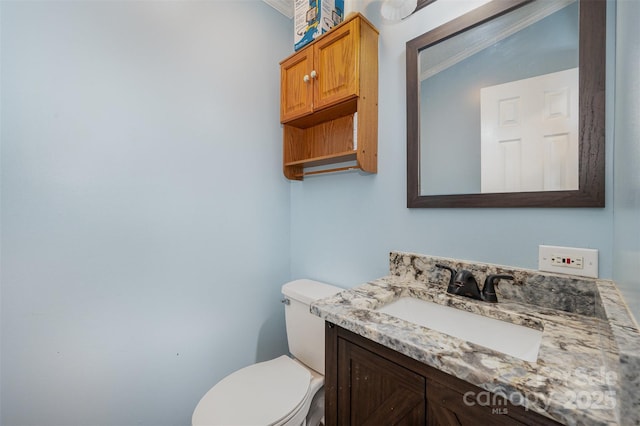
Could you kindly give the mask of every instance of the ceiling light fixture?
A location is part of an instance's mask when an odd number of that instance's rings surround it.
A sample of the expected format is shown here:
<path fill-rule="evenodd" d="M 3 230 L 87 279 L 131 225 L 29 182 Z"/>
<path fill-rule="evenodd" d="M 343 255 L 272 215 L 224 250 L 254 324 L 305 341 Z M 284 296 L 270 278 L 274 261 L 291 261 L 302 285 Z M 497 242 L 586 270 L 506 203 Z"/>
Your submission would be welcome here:
<path fill-rule="evenodd" d="M 417 4 L 417 0 L 384 0 L 381 6 L 381 14 L 384 19 L 391 21 L 399 21 L 409 16 L 416 10 Z"/>

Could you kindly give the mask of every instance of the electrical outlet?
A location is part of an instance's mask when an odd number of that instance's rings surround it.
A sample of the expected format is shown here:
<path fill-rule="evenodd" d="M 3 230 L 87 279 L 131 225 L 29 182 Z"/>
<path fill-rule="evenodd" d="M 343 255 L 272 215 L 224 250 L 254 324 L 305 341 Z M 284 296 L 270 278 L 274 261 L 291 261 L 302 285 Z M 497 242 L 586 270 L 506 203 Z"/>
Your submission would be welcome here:
<path fill-rule="evenodd" d="M 544 271 L 568 274 L 597 278 L 598 276 L 598 250 L 594 249 L 587 249 L 541 245 L 539 247 L 539 261 L 538 270 Z"/>
<path fill-rule="evenodd" d="M 584 265 L 584 258 L 581 256 L 577 256 L 569 257 L 568 255 L 558 254 L 551 254 L 551 266 L 567 267 L 579 269 L 583 269 Z"/>

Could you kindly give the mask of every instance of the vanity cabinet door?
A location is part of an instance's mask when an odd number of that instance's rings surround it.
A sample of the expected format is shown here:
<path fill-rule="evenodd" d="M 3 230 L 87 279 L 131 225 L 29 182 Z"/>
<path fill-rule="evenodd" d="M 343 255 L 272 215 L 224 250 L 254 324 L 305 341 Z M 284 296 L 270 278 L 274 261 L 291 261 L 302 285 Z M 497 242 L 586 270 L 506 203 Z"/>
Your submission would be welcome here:
<path fill-rule="evenodd" d="M 430 380 L 427 387 L 427 405 L 428 409 L 427 422 L 428 426 L 477 426 L 481 425 L 494 426 L 524 426 L 524 424 L 513 418 L 507 416 L 511 405 L 505 401 L 493 396 L 487 398 L 496 403 L 479 407 L 474 397 L 479 393 L 472 391 L 470 386 L 467 390 L 471 393 L 466 395 L 436 381 Z M 483 402 L 488 399 L 484 397 Z"/>
<path fill-rule="evenodd" d="M 343 339 L 339 339 L 338 384 L 338 425 L 398 425 L 417 426 L 426 424 L 425 378 L 382 357 Z"/>
<path fill-rule="evenodd" d="M 468 426 L 556 426 L 560 424 L 553 420 L 509 403 L 496 395 L 335 325 L 327 322 L 325 328 L 325 422 L 327 426 L 391 425 Z"/>

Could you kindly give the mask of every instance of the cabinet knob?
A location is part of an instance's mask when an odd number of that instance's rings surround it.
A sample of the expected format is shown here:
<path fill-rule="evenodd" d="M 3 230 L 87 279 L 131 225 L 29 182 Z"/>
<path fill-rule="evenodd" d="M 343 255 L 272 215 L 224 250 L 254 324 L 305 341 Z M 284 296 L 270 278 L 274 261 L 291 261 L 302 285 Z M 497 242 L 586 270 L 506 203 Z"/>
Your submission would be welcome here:
<path fill-rule="evenodd" d="M 316 79 L 317 77 L 317 72 L 314 70 L 312 70 L 310 74 L 311 78 Z"/>
<path fill-rule="evenodd" d="M 310 79 L 309 75 L 304 75 L 303 80 L 305 83 L 309 83 Z"/>

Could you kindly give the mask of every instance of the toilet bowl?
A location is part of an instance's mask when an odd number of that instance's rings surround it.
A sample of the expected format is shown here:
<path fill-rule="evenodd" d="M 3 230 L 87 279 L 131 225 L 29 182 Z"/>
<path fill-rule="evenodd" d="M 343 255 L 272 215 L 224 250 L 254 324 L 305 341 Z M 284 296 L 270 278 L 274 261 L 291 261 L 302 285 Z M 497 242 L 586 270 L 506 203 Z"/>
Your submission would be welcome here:
<path fill-rule="evenodd" d="M 199 403 L 192 417 L 193 426 L 219 425 L 301 425 L 307 417 L 313 398 L 323 383 L 323 376 L 306 368 L 290 357 L 284 355 L 275 359 L 251 365 L 235 372 L 225 378 L 208 391 Z"/>
<path fill-rule="evenodd" d="M 322 421 L 324 414 L 324 321 L 309 312 L 309 306 L 312 301 L 338 293 L 343 289 L 311 280 L 296 280 L 283 285 L 282 292 L 285 296 L 285 318 L 290 352 L 294 356 L 283 355 L 274 359 L 245 367 L 227 376 L 211 388 L 202 398 L 195 409 L 192 418 L 192 426 L 237 425 L 317 426 Z"/>

